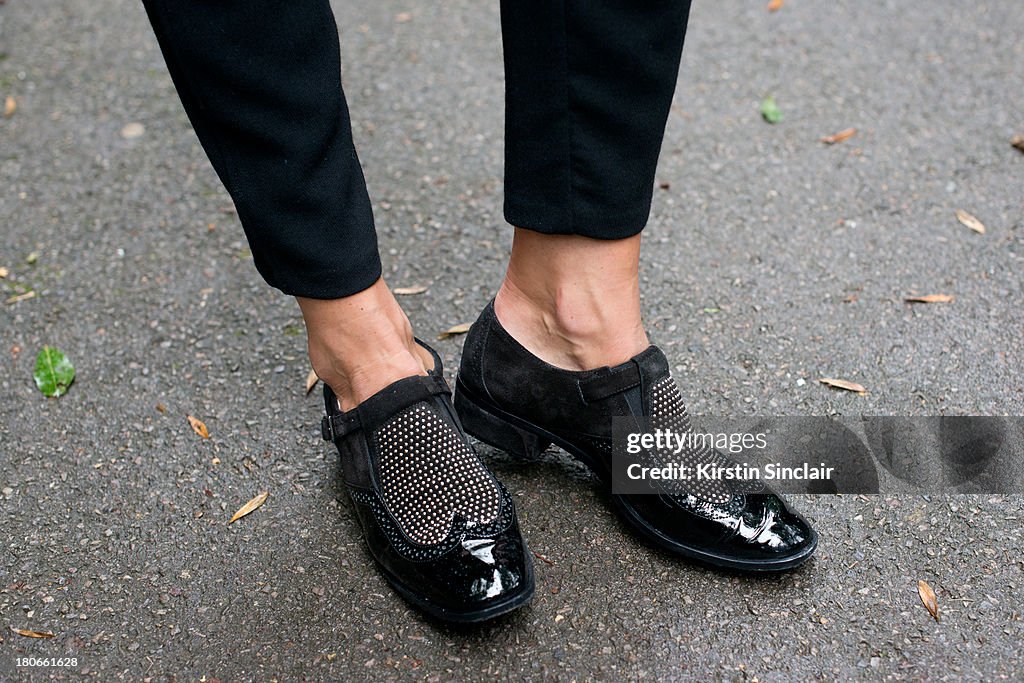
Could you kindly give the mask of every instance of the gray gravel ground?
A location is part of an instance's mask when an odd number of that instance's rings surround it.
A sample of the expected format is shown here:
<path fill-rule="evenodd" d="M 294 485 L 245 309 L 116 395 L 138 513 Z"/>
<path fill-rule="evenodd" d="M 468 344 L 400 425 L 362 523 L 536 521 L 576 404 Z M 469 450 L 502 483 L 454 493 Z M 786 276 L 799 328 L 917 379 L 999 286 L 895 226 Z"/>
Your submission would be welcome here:
<path fill-rule="evenodd" d="M 450 629 L 425 621 L 401 602 L 371 568 L 335 473 L 336 455 L 317 437 L 319 398 L 304 395 L 304 335 L 295 303 L 265 285 L 253 269 L 240 227 L 185 118 L 139 5 L 111 0 L 7 0 L 0 9 L 0 97 L 14 96 L 18 110 L 0 123 L 2 299 L 32 289 L 36 297 L 0 307 L 0 680 L 302 680 L 526 678 L 769 681 L 820 679 L 1021 680 L 1022 497 L 821 496 L 797 501 L 824 537 L 816 561 L 789 576 L 761 579 L 716 573 L 678 561 L 637 542 L 614 517 L 592 478 L 557 454 L 529 466 L 483 451 L 517 499 L 525 532 L 537 553 L 538 592 L 530 607 L 483 629 Z M 645 311 L 653 337 L 665 348 L 697 414 L 1023 414 L 1022 291 L 1024 253 L 1024 158 L 1008 141 L 1024 131 L 1024 13 L 1016 0 L 918 3 L 790 0 L 774 14 L 761 2 L 696 2 L 662 162 L 644 261 Z M 392 285 L 428 284 L 428 293 L 404 301 L 417 330 L 426 337 L 473 317 L 497 286 L 511 235 L 501 219 L 502 78 L 497 3 L 387 1 L 337 4 L 348 93 Z M 43 343 L 64 348 L 78 367 L 76 383 L 64 398 L 47 401 L 31 383 L 32 360 Z M 943 619 L 936 624 L 918 602 L 916 580 L 925 578 L 938 592 Z M 15 657 L 77 657 L 77 668 L 18 668 Z M 272 495 L 260 511 L 228 528 L 233 510 L 263 489 Z M 861 382 L 867 394 L 835 393 L 814 381 L 825 374 Z M 774 127 L 760 121 L 758 102 L 773 92 L 786 118 Z M 910 306 L 904 295 L 952 293 L 951 305 Z M 977 235 L 956 222 L 958 207 L 977 215 L 989 230 Z M 187 413 L 205 419 L 213 438 L 201 441 L 188 429 Z M 830 148 L 817 140 L 852 125 L 858 135 Z M 6 627 L 53 630 L 53 640 L 29 640 Z M 458 339 L 437 344 L 452 370 L 461 348 Z M 146 127 L 135 140 L 120 135 L 131 121 Z"/>

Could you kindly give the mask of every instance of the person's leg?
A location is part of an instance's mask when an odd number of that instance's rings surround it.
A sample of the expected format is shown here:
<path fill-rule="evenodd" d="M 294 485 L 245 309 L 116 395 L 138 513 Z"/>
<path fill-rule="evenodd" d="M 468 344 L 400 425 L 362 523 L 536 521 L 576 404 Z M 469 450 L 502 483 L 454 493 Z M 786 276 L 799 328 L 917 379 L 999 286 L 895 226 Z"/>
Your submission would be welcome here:
<path fill-rule="evenodd" d="M 533 594 L 532 562 L 519 531 L 513 499 L 479 460 L 454 412 L 439 359 L 414 340 L 409 322 L 383 281 L 368 196 L 353 145 L 340 79 L 337 29 L 327 0 L 144 0 L 173 78 L 195 130 L 235 203 L 258 269 L 268 283 L 297 298 L 306 323 L 311 363 L 325 385 L 321 434 L 338 448 L 341 474 L 371 554 L 387 580 L 411 603 L 440 619 L 462 621 L 485 620 L 522 606 Z"/>
<path fill-rule="evenodd" d="M 514 455 L 535 456 L 553 442 L 591 468 L 608 485 L 616 509 L 636 531 L 667 550 L 717 566 L 758 571 L 781 571 L 802 564 L 814 551 L 818 540 L 806 521 L 768 490 L 755 495 L 730 483 L 702 482 L 680 488 L 658 486 L 642 494 L 621 494 L 612 487 L 613 420 L 618 416 L 642 425 L 646 418 L 679 434 L 690 430 L 690 418 L 664 352 L 647 341 L 640 316 L 638 267 L 640 235 L 649 215 L 657 159 L 674 89 L 689 6 L 689 0 L 564 0 L 505 0 L 502 5 L 506 71 L 506 219 L 516 228 L 508 270 L 499 292 L 468 331 L 456 386 L 455 405 L 467 433 Z M 685 471 L 722 462 L 716 450 L 692 449 L 666 456 Z"/>
<path fill-rule="evenodd" d="M 183 2 L 172 0 L 143 0 L 181 100 L 197 134 L 214 167 L 235 202 L 258 271 L 269 284 L 297 298 L 307 326 L 310 360 L 319 377 L 333 389 L 347 410 L 397 379 L 424 372 L 430 356 L 414 342 L 410 324 L 383 281 L 370 202 L 352 139 L 348 110 L 341 84 L 338 33 L 328 0 L 219 0 L 215 2 Z"/>
<path fill-rule="evenodd" d="M 573 370 L 623 362 L 649 345 L 640 318 L 639 279 L 639 234 L 648 220 L 656 164 L 676 82 L 690 4 L 689 0 L 613 0 L 597 3 L 581 0 L 553 3 L 542 0 L 507 0 L 501 4 L 506 75 L 506 132 L 505 217 L 516 229 L 508 270 L 495 301 L 496 315 L 515 338 L 545 361 Z"/>

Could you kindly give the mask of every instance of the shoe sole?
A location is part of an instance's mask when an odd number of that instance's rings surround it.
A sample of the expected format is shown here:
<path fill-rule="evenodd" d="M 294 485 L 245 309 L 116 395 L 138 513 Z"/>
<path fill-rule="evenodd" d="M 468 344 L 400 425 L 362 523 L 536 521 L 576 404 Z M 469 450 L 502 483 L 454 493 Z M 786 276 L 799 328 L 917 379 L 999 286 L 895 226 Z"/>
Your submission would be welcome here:
<path fill-rule="evenodd" d="M 491 405 L 485 405 L 457 378 L 453 400 L 455 409 L 466 432 L 484 443 L 520 458 L 535 459 L 552 443 L 588 467 L 601 481 L 610 486 L 610 471 L 587 453 L 554 434 Z M 812 529 L 810 542 L 794 555 L 768 560 L 746 560 L 721 555 L 681 543 L 666 536 L 648 523 L 619 495 L 612 494 L 613 505 L 628 523 L 645 537 L 660 547 L 687 558 L 716 568 L 758 573 L 773 573 L 791 570 L 805 563 L 815 552 L 818 542 L 818 534 Z"/>

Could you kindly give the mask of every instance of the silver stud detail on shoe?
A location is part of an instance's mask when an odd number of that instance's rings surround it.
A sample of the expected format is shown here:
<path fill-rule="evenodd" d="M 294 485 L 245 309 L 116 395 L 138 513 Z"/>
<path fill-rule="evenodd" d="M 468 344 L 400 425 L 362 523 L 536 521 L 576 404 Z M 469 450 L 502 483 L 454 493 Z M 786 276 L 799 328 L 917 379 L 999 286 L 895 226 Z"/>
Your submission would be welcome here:
<path fill-rule="evenodd" d="M 675 380 L 669 375 L 660 380 L 651 388 L 650 405 L 652 426 L 669 429 L 678 434 L 692 431 L 691 419 Z M 700 500 L 723 505 L 732 499 L 734 492 L 728 482 L 721 480 L 700 478 L 687 481 L 681 485 L 682 491 Z M 687 466 L 690 472 L 695 472 L 698 465 L 706 463 L 725 464 L 725 457 L 702 441 L 700 446 L 684 448 L 682 452 L 666 456 L 681 465 Z"/>
<path fill-rule="evenodd" d="M 501 511 L 502 497 L 498 484 L 457 430 L 426 403 L 420 403 L 397 415 L 378 430 L 380 489 L 383 501 L 403 532 L 415 543 L 431 546 L 447 539 L 457 514 L 465 521 L 467 528 L 490 523 L 495 520 Z"/>

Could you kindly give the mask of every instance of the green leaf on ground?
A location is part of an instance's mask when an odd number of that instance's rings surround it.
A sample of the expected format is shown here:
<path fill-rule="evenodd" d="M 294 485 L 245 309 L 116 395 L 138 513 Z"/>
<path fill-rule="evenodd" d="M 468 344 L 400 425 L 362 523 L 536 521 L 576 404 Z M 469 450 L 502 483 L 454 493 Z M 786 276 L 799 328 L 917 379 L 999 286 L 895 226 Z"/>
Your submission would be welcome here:
<path fill-rule="evenodd" d="M 761 114 L 765 121 L 771 124 L 779 123 L 782 119 L 782 114 L 773 96 L 769 95 L 762 102 L 760 108 Z"/>
<path fill-rule="evenodd" d="M 34 372 L 34 379 L 38 388 L 48 397 L 58 397 L 64 394 L 75 378 L 75 369 L 72 363 L 60 350 L 45 345 L 37 356 Z"/>

